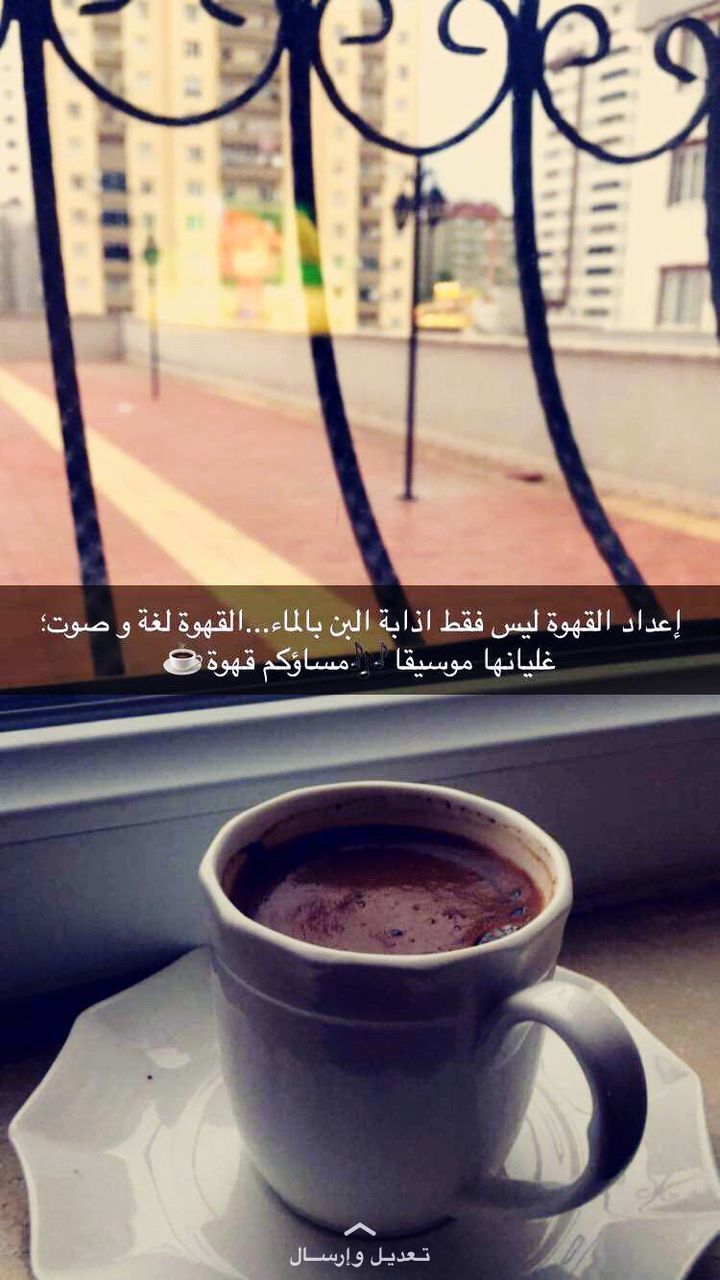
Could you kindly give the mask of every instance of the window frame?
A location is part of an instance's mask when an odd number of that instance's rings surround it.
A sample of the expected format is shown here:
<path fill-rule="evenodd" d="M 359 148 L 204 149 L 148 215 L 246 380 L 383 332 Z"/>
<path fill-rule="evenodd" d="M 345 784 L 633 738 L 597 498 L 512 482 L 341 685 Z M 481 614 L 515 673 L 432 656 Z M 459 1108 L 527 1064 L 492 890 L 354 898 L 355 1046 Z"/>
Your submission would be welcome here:
<path fill-rule="evenodd" d="M 706 265 L 695 263 L 672 263 L 660 267 L 659 278 L 656 325 L 660 329 L 700 329 L 709 291 L 708 270 Z M 702 282 L 703 295 L 700 302 L 700 310 L 697 319 L 687 320 L 670 320 L 663 317 L 665 291 L 670 277 L 679 273 L 692 274 L 703 277 Z"/>
<path fill-rule="evenodd" d="M 706 139 L 691 139 L 673 150 L 670 155 L 669 177 L 666 204 L 669 209 L 703 199 L 704 191 L 706 155 L 707 146 Z M 689 183 L 692 188 L 696 180 L 697 155 L 702 155 L 702 166 L 700 190 L 697 194 L 685 194 L 684 187 Z"/>

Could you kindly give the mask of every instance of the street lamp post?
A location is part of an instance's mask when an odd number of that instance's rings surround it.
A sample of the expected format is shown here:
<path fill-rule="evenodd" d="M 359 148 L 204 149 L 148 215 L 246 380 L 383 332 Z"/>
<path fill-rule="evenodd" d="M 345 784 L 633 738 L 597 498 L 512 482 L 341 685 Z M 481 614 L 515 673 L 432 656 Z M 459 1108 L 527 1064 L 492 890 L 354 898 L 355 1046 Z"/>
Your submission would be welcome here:
<path fill-rule="evenodd" d="M 427 222 L 431 236 L 444 215 L 446 206 L 444 195 L 437 185 L 433 185 L 429 190 L 425 190 L 425 181 L 430 175 L 423 168 L 421 160 L 417 157 L 413 178 L 413 194 L 409 195 L 404 191 L 399 194 L 394 205 L 394 215 L 398 231 L 402 231 L 411 217 L 413 233 L 412 256 L 412 287 L 409 340 L 408 351 L 404 483 L 402 498 L 407 501 L 413 500 L 414 458 L 417 376 L 418 333 L 417 312 L 420 296 L 421 237 L 420 230 L 423 221 Z"/>
<path fill-rule="evenodd" d="M 159 343 L 157 293 L 157 268 L 160 252 L 153 236 L 149 233 L 143 254 L 148 270 L 148 314 L 149 336 L 149 354 L 151 395 L 153 399 L 159 398 L 160 388 Z"/>

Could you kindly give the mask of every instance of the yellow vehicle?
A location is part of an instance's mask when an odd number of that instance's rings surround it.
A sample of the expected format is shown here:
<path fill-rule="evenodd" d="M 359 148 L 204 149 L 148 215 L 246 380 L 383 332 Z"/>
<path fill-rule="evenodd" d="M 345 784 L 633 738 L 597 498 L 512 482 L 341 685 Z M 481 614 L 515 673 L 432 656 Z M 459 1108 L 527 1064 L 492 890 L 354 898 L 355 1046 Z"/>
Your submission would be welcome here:
<path fill-rule="evenodd" d="M 475 300 L 473 293 L 463 291 L 458 281 L 445 281 L 435 283 L 433 290 L 433 300 L 418 304 L 416 311 L 416 321 L 418 329 L 455 332 L 461 332 L 473 327 L 473 308 Z"/>

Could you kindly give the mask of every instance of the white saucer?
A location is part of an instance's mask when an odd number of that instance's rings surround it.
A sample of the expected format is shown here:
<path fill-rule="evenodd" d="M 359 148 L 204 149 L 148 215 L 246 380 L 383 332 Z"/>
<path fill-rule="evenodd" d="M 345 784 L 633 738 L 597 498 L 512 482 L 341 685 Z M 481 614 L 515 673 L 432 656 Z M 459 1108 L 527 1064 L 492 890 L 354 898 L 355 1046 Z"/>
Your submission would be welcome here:
<path fill-rule="evenodd" d="M 199 949 L 166 970 L 83 1014 L 47 1076 L 13 1120 L 10 1135 L 24 1170 L 30 1198 L 32 1267 L 38 1280 L 279 1280 L 292 1276 L 328 1276 L 349 1243 L 355 1274 L 395 1276 L 393 1261 L 378 1263 L 378 1243 L 356 1234 L 347 1241 L 311 1226 L 288 1211 L 255 1175 L 232 1119 L 219 1068 L 208 982 L 208 952 Z M 628 1023 L 641 1049 L 649 1086 L 649 1119 L 642 1147 L 626 1174 L 604 1195 L 583 1208 L 557 1218 L 525 1223 L 514 1217 L 462 1218 L 413 1238 L 399 1280 L 518 1280 L 527 1276 L 539 1280 L 679 1280 L 720 1228 L 720 1187 L 709 1144 L 698 1078 L 601 986 L 566 970 L 563 978 L 598 993 Z M 553 1034 L 546 1035 L 538 1084 L 525 1125 L 507 1164 L 511 1175 L 560 1181 L 575 1176 L 584 1158 L 589 1093 L 573 1058 Z M 403 1241 L 391 1241 L 398 1263 Z M 358 1248 L 366 1255 L 361 1267 L 356 1262 Z"/>
<path fill-rule="evenodd" d="M 202 658 L 196 658 L 192 665 L 185 670 L 179 671 L 171 664 L 170 659 L 166 659 L 163 665 L 164 670 L 171 675 L 180 676 L 186 676 L 194 674 L 202 668 Z"/>

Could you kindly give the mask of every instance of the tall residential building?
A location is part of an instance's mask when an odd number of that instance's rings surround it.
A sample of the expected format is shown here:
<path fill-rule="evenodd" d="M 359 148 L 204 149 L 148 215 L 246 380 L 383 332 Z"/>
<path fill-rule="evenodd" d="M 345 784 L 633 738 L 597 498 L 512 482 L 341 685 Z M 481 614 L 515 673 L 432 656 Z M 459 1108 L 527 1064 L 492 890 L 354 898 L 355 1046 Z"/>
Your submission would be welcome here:
<path fill-rule="evenodd" d="M 0 146 L 0 207 L 14 207 L 29 216 L 32 212 L 32 193 L 28 150 L 26 140 L 25 116 L 19 46 L 18 30 L 14 25 L 9 31 L 4 44 L 0 49 Z"/>
<path fill-rule="evenodd" d="M 621 320 L 631 168 L 599 161 L 571 145 L 543 114 L 538 113 L 535 188 L 538 238 L 542 279 L 551 322 L 605 328 L 617 327 Z M 576 13 L 562 20 L 555 29 L 548 50 L 547 80 L 558 110 L 582 136 L 617 154 L 632 152 L 635 143 L 639 77 L 643 38 L 636 28 L 636 0 L 599 0 L 597 7 L 603 12 L 613 36 L 609 55 L 592 65 L 577 68 L 565 65 L 575 54 L 595 49 L 598 39 L 590 23 Z"/>
<path fill-rule="evenodd" d="M 22 313 L 37 311 L 41 306 L 41 290 L 34 227 L 34 210 L 25 124 L 25 116 L 17 30 L 12 28 L 0 55 L 0 312 Z"/>
<path fill-rule="evenodd" d="M 289 97 L 286 60 L 254 100 L 216 122 L 185 128 L 166 128 L 132 119 L 98 101 L 66 71 L 51 50 L 47 57 L 51 123 L 70 308 L 75 313 L 97 314 L 129 310 L 145 315 L 148 305 L 148 270 L 142 253 L 151 234 L 159 249 L 158 294 L 161 319 L 208 325 L 224 323 L 303 329 L 305 322 L 290 160 Z M 75 58 L 106 86 L 136 104 L 160 114 L 185 115 L 206 110 L 237 96 L 268 63 L 279 23 L 275 0 L 242 0 L 240 27 L 212 20 L 197 0 L 135 0 L 120 11 L 83 17 L 75 0 L 56 5 L 56 15 Z M 316 83 L 312 106 L 322 257 L 332 328 L 347 333 L 363 325 L 403 330 L 409 317 L 411 236 L 395 229 L 391 209 L 399 180 L 397 158 L 363 141 L 335 110 Z M 401 6 L 389 41 L 370 46 L 342 45 L 341 35 L 377 29 L 378 7 L 374 0 L 339 0 L 326 22 L 327 63 L 342 96 L 381 129 L 406 140 L 414 136 L 417 114 L 419 43 L 418 5 Z M 17 116 L 25 117 L 20 93 Z"/>
<path fill-rule="evenodd" d="M 716 322 L 710 298 L 704 191 L 707 124 L 705 120 L 680 147 L 650 162 L 635 166 L 631 175 L 630 207 L 622 317 L 623 328 L 681 334 L 713 334 Z M 679 5 L 677 0 L 640 0 L 638 22 L 644 37 L 638 118 L 638 149 L 646 149 L 674 136 L 691 117 L 704 88 L 707 70 L 701 44 L 690 31 L 677 32 L 671 49 L 677 61 L 698 77 L 693 84 L 685 84 L 658 70 L 654 57 L 655 37 L 682 13 L 705 21 L 716 34 L 720 28 L 716 5 Z"/>

